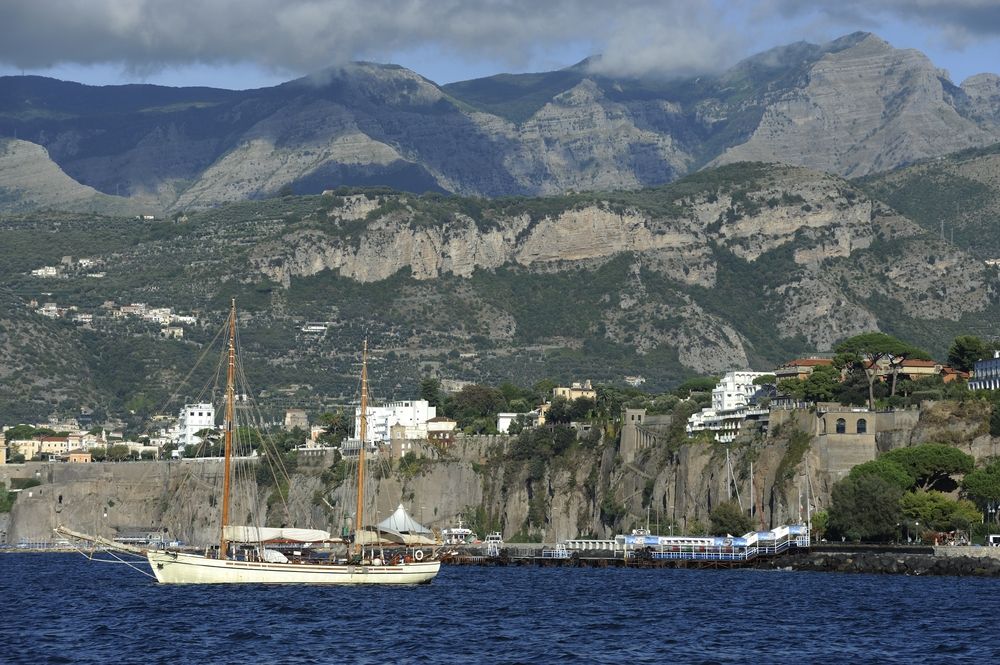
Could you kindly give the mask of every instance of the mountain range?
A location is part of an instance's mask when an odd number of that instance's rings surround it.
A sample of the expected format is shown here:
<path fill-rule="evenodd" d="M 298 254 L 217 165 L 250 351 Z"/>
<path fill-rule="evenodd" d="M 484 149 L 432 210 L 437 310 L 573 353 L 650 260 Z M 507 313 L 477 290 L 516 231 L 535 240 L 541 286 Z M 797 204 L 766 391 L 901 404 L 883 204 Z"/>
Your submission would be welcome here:
<path fill-rule="evenodd" d="M 269 88 L 240 91 L 136 85 L 96 87 L 30 76 L 0 77 L 0 210 L 63 209 L 161 214 L 290 192 L 309 195 L 339 186 L 381 185 L 412 192 L 437 191 L 467 196 L 552 195 L 578 191 L 631 190 L 668 183 L 704 167 L 744 161 L 780 162 L 847 177 L 859 177 L 964 149 L 1000 142 L 1000 76 L 981 73 L 956 86 L 919 51 L 896 49 L 871 33 L 855 33 L 822 45 L 799 42 L 753 56 L 720 74 L 672 80 L 614 78 L 599 74 L 593 59 L 556 72 L 495 76 L 441 86 L 399 66 L 356 63 Z"/>
<path fill-rule="evenodd" d="M 745 368 L 768 369 L 796 355 L 830 351 L 839 340 L 870 329 L 889 332 L 942 356 L 958 333 L 995 337 L 1000 317 L 1000 177 L 1000 77 L 978 74 L 956 87 L 919 52 L 895 49 L 873 35 L 859 32 L 821 46 L 798 43 L 755 56 L 719 75 L 668 81 L 611 79 L 597 74 L 593 59 L 554 73 L 498 76 L 440 86 L 400 67 L 360 63 L 270 88 L 244 91 L 146 86 L 91 87 L 34 77 L 0 77 L 0 181 L 0 423 L 89 408 L 101 413 L 145 412 L 164 404 L 212 336 L 234 295 L 239 304 L 248 371 L 269 407 L 327 408 L 355 393 L 357 352 L 364 336 L 372 339 L 374 388 L 381 398 L 412 396 L 422 376 L 522 385 L 546 378 L 617 383 L 640 375 L 650 390 L 670 387 L 686 376 Z M 159 325 L 111 313 L 132 302 L 196 316 L 180 339 L 162 337 Z"/>

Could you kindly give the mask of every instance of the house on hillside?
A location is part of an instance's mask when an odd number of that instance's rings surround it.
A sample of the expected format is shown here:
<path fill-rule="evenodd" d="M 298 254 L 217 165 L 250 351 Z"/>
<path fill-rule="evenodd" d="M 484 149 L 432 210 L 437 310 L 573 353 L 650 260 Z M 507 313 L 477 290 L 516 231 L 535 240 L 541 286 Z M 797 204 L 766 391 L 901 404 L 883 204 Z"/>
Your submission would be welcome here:
<path fill-rule="evenodd" d="M 777 381 L 788 379 L 793 379 L 804 380 L 808 378 L 816 367 L 827 366 L 832 366 L 832 358 L 826 358 L 810 357 L 808 358 L 802 358 L 789 361 L 775 368 L 774 373 Z"/>
<path fill-rule="evenodd" d="M 306 411 L 302 409 L 288 409 L 285 414 L 283 423 L 285 431 L 290 431 L 296 428 L 309 432 L 309 420 Z"/>
<path fill-rule="evenodd" d="M 92 463 L 92 452 L 81 449 L 76 449 L 70 451 L 67 455 L 66 461 L 69 463 Z"/>
<path fill-rule="evenodd" d="M 593 387 L 589 379 L 583 382 L 574 382 L 568 387 L 556 386 L 553 390 L 553 398 L 562 397 L 571 402 L 579 398 L 586 398 L 596 401 L 597 396 L 596 391 Z"/>
<path fill-rule="evenodd" d="M 438 446 L 447 447 L 453 444 L 456 436 L 457 421 L 451 419 L 443 416 L 437 416 L 427 421 L 426 425 L 428 441 Z"/>

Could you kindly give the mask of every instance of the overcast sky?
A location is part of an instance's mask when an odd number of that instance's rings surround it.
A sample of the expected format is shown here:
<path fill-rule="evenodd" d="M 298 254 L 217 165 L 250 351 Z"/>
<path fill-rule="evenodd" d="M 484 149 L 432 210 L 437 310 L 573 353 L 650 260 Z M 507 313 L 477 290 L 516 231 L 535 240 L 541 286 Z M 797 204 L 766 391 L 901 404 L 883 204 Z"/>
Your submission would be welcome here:
<path fill-rule="evenodd" d="M 1000 71 L 1000 0 L 636 0 L 628 3 L 603 0 L 497 0 L 493 1 L 427 0 L 0 0 L 0 74 L 34 73 L 93 84 L 138 82 L 240 88 L 268 86 L 353 59 L 398 63 L 442 84 L 503 72 L 544 71 L 568 66 L 592 54 L 603 53 L 602 66 L 611 74 L 673 76 L 721 70 L 741 58 L 773 46 L 803 40 L 821 43 L 856 30 L 873 31 L 897 47 L 921 49 L 957 83 L 974 73 Z"/>

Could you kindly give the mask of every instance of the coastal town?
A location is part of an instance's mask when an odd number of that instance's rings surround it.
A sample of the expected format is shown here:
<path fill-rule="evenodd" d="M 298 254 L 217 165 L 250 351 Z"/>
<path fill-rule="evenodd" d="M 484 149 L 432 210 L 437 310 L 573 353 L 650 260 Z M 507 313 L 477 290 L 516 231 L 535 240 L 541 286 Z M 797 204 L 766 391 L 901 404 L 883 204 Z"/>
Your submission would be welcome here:
<path fill-rule="evenodd" d="M 204 447 L 207 441 L 217 441 L 220 433 L 215 405 L 210 402 L 185 403 L 175 415 L 153 414 L 149 429 L 137 436 L 126 436 L 121 420 L 95 424 L 87 414 L 44 422 L 2 425 L 4 440 L 0 448 L 0 463 L 32 461 L 72 462 L 150 460 L 205 456 Z M 787 379 L 805 383 L 817 368 L 833 369 L 832 357 L 810 357 L 790 360 L 769 371 L 729 371 L 707 390 L 711 403 L 689 415 L 685 427 L 688 437 L 705 437 L 723 443 L 767 432 L 776 410 L 786 411 L 796 408 L 821 408 L 825 415 L 820 426 L 822 435 L 850 435 L 875 441 L 880 415 L 891 411 L 802 399 L 779 389 Z M 457 421 L 437 413 L 437 408 L 424 399 L 410 399 L 368 407 L 368 442 L 386 446 L 384 453 L 394 460 L 409 452 L 421 452 L 429 446 L 447 447 L 464 432 Z M 994 352 L 994 357 L 976 361 L 970 372 L 932 360 L 904 358 L 893 364 L 891 357 L 881 357 L 872 373 L 881 383 L 890 379 L 919 387 L 918 381 L 967 386 L 968 391 L 1000 390 L 1000 352 Z M 588 380 L 551 388 L 551 394 L 533 409 L 519 412 L 496 411 L 488 433 L 505 435 L 545 424 L 551 404 L 582 404 L 577 413 L 585 417 L 598 401 L 598 389 Z M 297 448 L 303 455 L 316 454 L 331 445 L 328 426 L 311 421 L 306 408 L 287 409 L 279 426 L 286 431 L 300 431 L 303 441 Z M 140 303 L 111 310 L 119 315 L 170 317 L 170 311 L 146 310 Z M 622 412 L 624 422 L 653 423 L 642 408 Z M 356 438 L 346 437 L 335 447 L 345 455 L 356 454 L 359 443 Z M 357 432 L 361 409 L 354 408 L 352 432 Z M 584 422 L 573 422 L 574 426 L 586 431 Z M 459 381 L 451 384 L 462 387 L 473 384 Z M 635 444 L 628 439 L 625 448 Z"/>

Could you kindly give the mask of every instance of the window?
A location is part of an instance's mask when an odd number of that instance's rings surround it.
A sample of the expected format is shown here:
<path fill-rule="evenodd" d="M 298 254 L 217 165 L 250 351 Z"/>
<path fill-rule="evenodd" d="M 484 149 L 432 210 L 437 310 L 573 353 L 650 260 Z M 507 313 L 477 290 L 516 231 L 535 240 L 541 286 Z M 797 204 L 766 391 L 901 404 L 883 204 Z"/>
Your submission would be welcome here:
<path fill-rule="evenodd" d="M 836 434 L 844 434 L 846 431 L 846 422 L 844 418 L 838 418 L 836 422 Z"/>
<path fill-rule="evenodd" d="M 866 419 L 862 419 L 857 420 L 856 432 L 859 434 L 865 434 L 867 431 L 867 424 Z"/>

